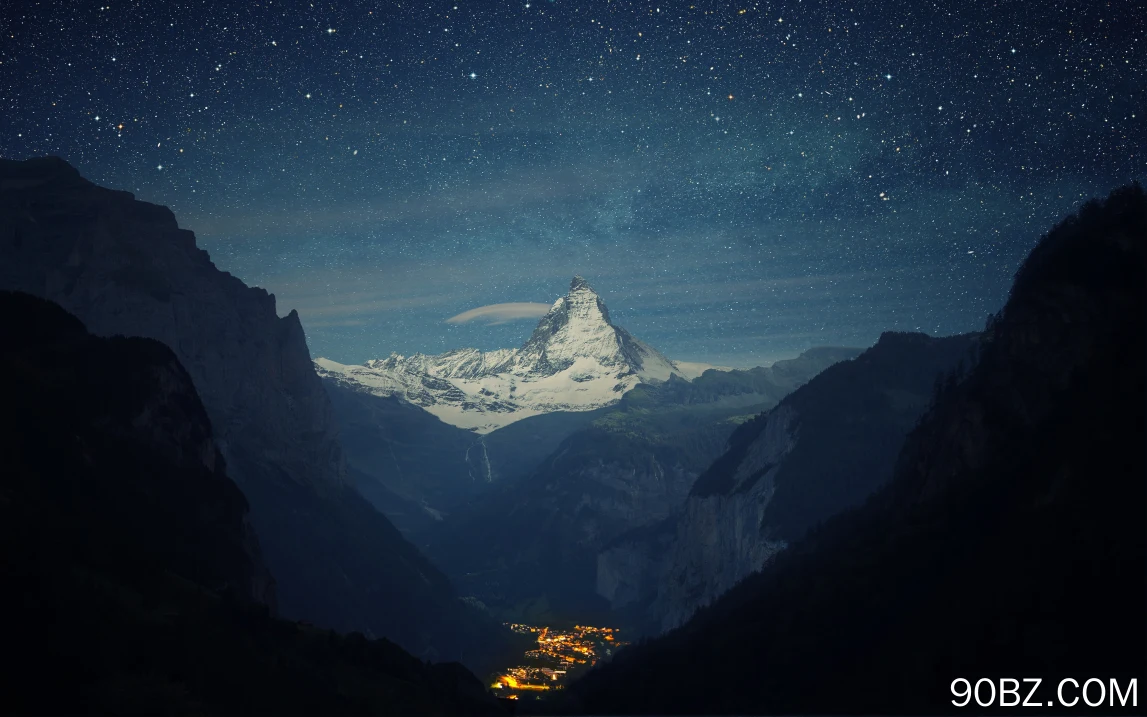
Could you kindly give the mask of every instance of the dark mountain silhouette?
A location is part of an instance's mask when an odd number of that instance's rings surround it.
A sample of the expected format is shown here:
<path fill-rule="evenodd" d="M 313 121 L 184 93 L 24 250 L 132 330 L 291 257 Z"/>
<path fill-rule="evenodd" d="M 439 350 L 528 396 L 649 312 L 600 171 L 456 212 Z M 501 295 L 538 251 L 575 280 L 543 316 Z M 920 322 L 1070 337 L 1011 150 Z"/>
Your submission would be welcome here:
<path fill-rule="evenodd" d="M 846 509 L 857 506 L 890 478 L 904 439 L 926 409 L 938 377 L 973 359 L 976 335 L 935 338 L 922 334 L 885 332 L 874 346 L 853 359 L 833 364 L 782 399 L 777 406 L 738 426 L 729 438 L 727 450 L 694 481 L 689 495 L 667 521 L 652 530 L 647 526 L 616 538 L 600 552 L 597 562 L 597 590 L 642 634 L 656 634 L 681 624 L 699 607 L 725 592 L 813 526 Z"/>
<path fill-rule="evenodd" d="M 349 484 L 328 397 L 314 370 L 297 313 L 278 318 L 273 296 L 217 269 L 168 209 L 135 200 L 131 194 L 94 186 L 58 157 L 17 162 L 0 159 L 0 288 L 20 290 L 52 300 L 79 317 L 93 334 L 104 336 L 119 334 L 157 339 L 171 348 L 189 374 L 209 416 L 229 473 L 251 504 L 250 516 L 275 582 L 281 614 L 335 629 L 388 637 L 423 659 L 464 659 L 481 670 L 480 657 L 503 631 L 457 598 L 448 580 Z"/>
<path fill-rule="evenodd" d="M 612 663 L 571 686 L 572 710 L 591 713 L 950 713 L 953 678 L 1041 677 L 1045 683 L 1042 699 L 1056 699 L 1053 686 L 1062 678 L 1143 678 L 1145 666 L 1145 427 L 1145 274 L 1147 270 L 1147 198 L 1139 185 L 1115 191 L 1105 202 L 1090 202 L 1041 240 L 1018 272 L 1009 300 L 985 331 L 978 363 L 967 376 L 942 382 L 934 404 L 905 442 L 892 480 L 862 507 L 823 524 L 675 632 L 620 652 Z"/>
<path fill-rule="evenodd" d="M 342 713 L 497 713 L 499 708 L 480 682 L 459 665 L 427 665 L 387 640 L 368 641 L 360 634 L 343 636 L 275 618 L 273 588 L 248 521 L 248 502 L 230 478 L 191 378 L 168 347 L 152 339 L 92 336 L 79 321 L 54 303 L 23 293 L 0 292 L 0 395 L 7 420 L 0 441 L 4 464 L 0 479 L 0 610 L 5 617 L 4 648 L 10 658 L 0 677 L 5 712 L 21 714 L 127 713 L 146 714 L 197 713 L 331 714 Z"/>

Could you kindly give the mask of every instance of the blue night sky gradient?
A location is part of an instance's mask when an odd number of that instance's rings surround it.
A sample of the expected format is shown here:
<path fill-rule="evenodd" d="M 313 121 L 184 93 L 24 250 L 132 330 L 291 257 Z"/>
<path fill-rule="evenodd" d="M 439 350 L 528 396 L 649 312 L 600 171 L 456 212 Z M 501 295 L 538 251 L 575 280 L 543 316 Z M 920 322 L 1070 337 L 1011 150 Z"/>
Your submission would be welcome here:
<path fill-rule="evenodd" d="M 1147 44 L 1133 3 L 783 1 L 774 3 L 520 2 L 16 2 L 0 17 L 0 157 L 60 154 L 94 181 L 170 207 L 221 267 L 278 295 L 280 312 L 299 309 L 313 354 L 352 364 L 389 354 L 517 346 L 535 321 L 444 323 L 465 310 L 501 302 L 553 302 L 580 273 L 602 294 L 615 321 L 673 358 L 746 366 L 768 362 L 816 345 L 867 345 L 890 329 L 946 334 L 979 329 L 1005 299 L 1013 273 L 1040 235 L 1084 200 L 1147 174 L 1144 153 Z"/>

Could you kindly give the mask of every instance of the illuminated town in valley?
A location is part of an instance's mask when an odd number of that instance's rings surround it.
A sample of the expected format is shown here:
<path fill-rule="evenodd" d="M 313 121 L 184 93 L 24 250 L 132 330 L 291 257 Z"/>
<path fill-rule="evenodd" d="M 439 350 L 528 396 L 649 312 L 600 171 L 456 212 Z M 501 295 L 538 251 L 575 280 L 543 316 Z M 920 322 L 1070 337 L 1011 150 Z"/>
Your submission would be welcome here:
<path fill-rule="evenodd" d="M 615 628 L 576 625 L 567 630 L 507 622 L 506 626 L 518 634 L 537 634 L 537 646 L 524 653 L 524 664 L 508 668 L 494 677 L 491 687 L 500 696 L 515 699 L 524 694 L 537 696 L 549 690 L 562 689 L 571 673 L 593 666 L 600 660 L 610 658 L 616 650 L 629 643 L 617 640 Z"/>

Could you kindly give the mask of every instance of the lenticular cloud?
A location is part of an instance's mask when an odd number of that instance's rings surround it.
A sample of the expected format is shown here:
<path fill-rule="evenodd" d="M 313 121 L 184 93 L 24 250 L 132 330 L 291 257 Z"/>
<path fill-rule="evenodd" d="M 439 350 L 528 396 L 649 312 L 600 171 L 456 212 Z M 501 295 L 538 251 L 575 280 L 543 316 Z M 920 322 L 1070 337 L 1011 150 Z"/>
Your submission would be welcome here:
<path fill-rule="evenodd" d="M 446 323 L 459 324 L 481 319 L 491 324 L 500 324 L 519 319 L 536 319 L 544 315 L 550 308 L 549 304 L 526 302 L 518 302 L 488 305 L 471 309 L 446 319 Z"/>

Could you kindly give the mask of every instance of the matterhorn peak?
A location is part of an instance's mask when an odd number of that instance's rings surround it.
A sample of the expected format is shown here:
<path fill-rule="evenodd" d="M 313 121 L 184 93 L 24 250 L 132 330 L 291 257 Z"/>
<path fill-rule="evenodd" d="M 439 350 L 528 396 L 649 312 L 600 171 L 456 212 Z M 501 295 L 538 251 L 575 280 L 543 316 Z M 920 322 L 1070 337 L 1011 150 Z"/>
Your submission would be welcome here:
<path fill-rule="evenodd" d="M 593 290 L 585 279 L 579 275 L 575 275 L 572 280 L 569 289 L 570 293 L 584 290 L 593 293 Z"/>
<path fill-rule="evenodd" d="M 585 278 L 576 274 L 571 281 L 569 290 L 566 295 L 557 301 L 548 316 L 550 321 L 544 319 L 539 324 L 539 329 L 553 331 L 560 324 L 572 318 L 580 317 L 581 321 L 591 324 L 603 324 L 613 329 L 608 310 L 603 300 L 593 289 Z M 555 316 L 555 312 L 561 316 Z"/>
<path fill-rule="evenodd" d="M 392 354 L 387 360 L 369 362 L 363 366 L 345 366 L 320 358 L 315 363 L 320 375 L 377 395 L 399 395 L 451 424 L 484 433 L 530 415 L 555 411 L 583 411 L 616 403 L 625 392 L 641 381 L 663 381 L 680 373 L 675 365 L 654 349 L 633 337 L 625 329 L 613 325 L 604 301 L 582 276 L 573 276 L 568 294 L 557 299 L 521 348 L 484 352 L 472 349 L 453 350 L 437 356 Z"/>
<path fill-rule="evenodd" d="M 553 375 L 574 368 L 586 375 L 614 376 L 619 379 L 631 375 L 647 380 L 666 380 L 675 370 L 671 362 L 650 347 L 637 340 L 623 329 L 612 324 L 607 307 L 601 297 L 594 292 L 584 277 L 578 275 L 573 278 L 567 295 L 557 300 L 547 314 L 543 316 L 529 339 L 515 355 L 513 373 L 537 377 Z"/>

